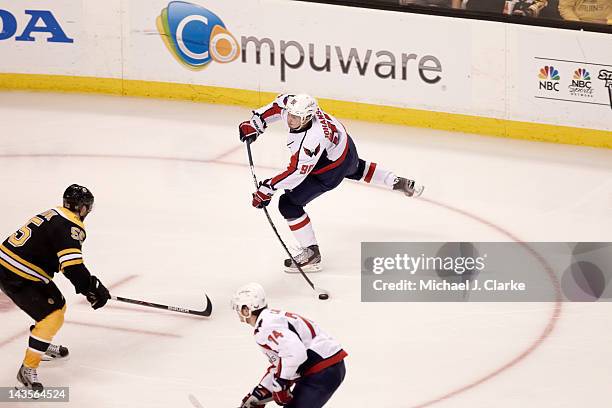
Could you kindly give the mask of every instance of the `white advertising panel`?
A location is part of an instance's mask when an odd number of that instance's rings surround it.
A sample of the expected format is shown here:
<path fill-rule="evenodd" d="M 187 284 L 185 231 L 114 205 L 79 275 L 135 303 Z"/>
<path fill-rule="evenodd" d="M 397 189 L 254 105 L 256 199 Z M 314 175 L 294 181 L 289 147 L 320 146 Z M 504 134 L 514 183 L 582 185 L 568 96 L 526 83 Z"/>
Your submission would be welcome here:
<path fill-rule="evenodd" d="M 40 74 L 50 74 L 76 76 L 82 75 L 120 78 L 121 72 L 120 0 L 107 1 L 102 5 L 80 0 L 65 0 L 43 1 L 39 0 L 17 1 L 0 0 L 0 72 L 9 73 Z"/>
<path fill-rule="evenodd" d="M 127 77 L 154 80 L 250 89 L 274 92 L 303 90 L 324 98 L 405 107 L 418 107 L 436 110 L 453 111 L 470 99 L 470 24 L 460 20 L 449 22 L 436 17 L 422 16 L 418 20 L 407 14 L 285 1 L 242 2 L 243 7 L 236 7 L 236 2 L 215 0 L 195 1 L 191 3 L 143 0 L 133 0 L 130 6 L 130 37 L 126 57 Z M 448 47 L 449 41 L 458 41 L 462 47 Z M 223 25 L 223 30 L 214 31 L 214 24 Z M 228 53 L 225 62 L 222 56 Z"/>
<path fill-rule="evenodd" d="M 112 0 L 101 2 L 79 0 L 25 1 L 0 0 L 0 73 L 64 75 L 78 77 L 95 77 L 219 87 L 260 92 L 308 92 L 320 98 L 412 109 L 462 114 L 478 117 L 612 131 L 612 35 L 510 24 L 280 0 L 191 0 L 187 2 L 162 0 Z"/>
<path fill-rule="evenodd" d="M 510 99 L 508 116 L 514 120 L 612 130 L 612 35 L 534 27 L 520 27 L 514 26 L 509 28 L 509 38 L 510 58 L 508 82 Z"/>

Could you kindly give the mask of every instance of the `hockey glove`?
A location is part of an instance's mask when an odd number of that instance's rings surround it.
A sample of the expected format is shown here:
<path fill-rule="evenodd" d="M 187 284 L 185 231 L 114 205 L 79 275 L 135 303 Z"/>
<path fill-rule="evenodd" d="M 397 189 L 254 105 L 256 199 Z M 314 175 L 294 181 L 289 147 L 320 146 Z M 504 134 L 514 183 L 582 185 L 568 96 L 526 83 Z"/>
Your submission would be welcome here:
<path fill-rule="evenodd" d="M 267 206 L 270 202 L 275 191 L 269 186 L 270 179 L 260 182 L 258 190 L 253 194 L 252 205 L 256 208 L 263 208 Z"/>
<path fill-rule="evenodd" d="M 253 391 L 243 398 L 241 408 L 250 408 L 263 407 L 268 402 L 272 401 L 273 397 L 271 392 L 267 389 L 261 385 L 259 385 L 253 389 Z"/>
<path fill-rule="evenodd" d="M 255 141 L 259 135 L 259 134 L 255 128 L 251 125 L 250 121 L 245 121 L 239 124 L 239 131 L 240 141 L 244 142 L 248 141 L 247 140 L 251 142 L 251 143 Z"/>
<path fill-rule="evenodd" d="M 245 142 L 248 140 L 252 143 L 256 140 L 258 136 L 264 132 L 267 125 L 259 114 L 253 111 L 253 116 L 249 121 L 245 121 L 240 124 L 239 129 L 240 141 Z"/>
<path fill-rule="evenodd" d="M 110 294 L 107 288 L 101 283 L 97 277 L 92 275 L 90 279 L 90 285 L 88 289 L 85 293 L 86 298 L 91 305 L 94 310 L 98 309 L 104 306 L 110 298 Z"/>
<path fill-rule="evenodd" d="M 272 395 L 275 402 L 279 405 L 283 406 L 289 404 L 293 398 L 290 388 L 293 383 L 292 381 L 280 378 L 277 378 L 273 384 L 273 391 Z"/>

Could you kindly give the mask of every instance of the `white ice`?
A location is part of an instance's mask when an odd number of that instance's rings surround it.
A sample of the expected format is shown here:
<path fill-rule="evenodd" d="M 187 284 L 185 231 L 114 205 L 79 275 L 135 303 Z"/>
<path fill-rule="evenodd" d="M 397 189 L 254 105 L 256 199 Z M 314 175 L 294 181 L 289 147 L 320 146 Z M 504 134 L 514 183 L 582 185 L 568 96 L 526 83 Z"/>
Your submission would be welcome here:
<path fill-rule="evenodd" d="M 554 303 L 400 303 L 378 304 L 360 302 L 359 253 L 363 241 L 612 241 L 612 150 L 522 141 L 345 120 L 362 156 L 428 186 L 422 201 L 348 181 L 307 207 L 320 242 L 326 270 L 311 278 L 333 295 L 327 302 L 317 300 L 301 277 L 281 272 L 283 252 L 261 211 L 251 208 L 252 181 L 244 148 L 237 139 L 237 124 L 250 116 L 247 108 L 105 96 L 0 92 L 0 185 L 2 189 L 0 231 L 3 240 L 34 214 L 60 204 L 61 191 L 74 181 L 91 187 L 96 197 L 95 211 L 86 219 L 88 238 L 84 248 L 86 264 L 115 294 L 193 308 L 203 308 L 205 291 L 214 301 L 213 317 L 209 320 L 111 302 L 103 309 L 94 312 L 62 275 L 55 278 L 68 302 L 66 322 L 55 341 L 70 347 L 71 360 L 53 365 L 43 364 L 38 372 L 46 386 L 70 386 L 71 407 L 175 407 L 234 408 L 258 381 L 268 364 L 253 342 L 251 328 L 240 323 L 229 307 L 230 294 L 239 286 L 253 280 L 265 286 L 271 305 L 309 316 L 337 338 L 348 352 L 346 380 L 327 406 L 331 408 L 350 407 L 405 408 L 430 406 L 449 407 L 600 407 L 609 405 L 612 380 L 612 324 L 610 303 L 563 303 L 559 311 Z M 1 296 L 0 386 L 12 386 L 25 349 L 30 319 Z M 283 128 L 277 124 L 253 145 L 258 176 L 267 178 L 286 165 Z M 283 237 L 292 242 L 290 233 L 274 205 L 270 209 Z M 41 405 L 0 403 L 0 407 Z"/>

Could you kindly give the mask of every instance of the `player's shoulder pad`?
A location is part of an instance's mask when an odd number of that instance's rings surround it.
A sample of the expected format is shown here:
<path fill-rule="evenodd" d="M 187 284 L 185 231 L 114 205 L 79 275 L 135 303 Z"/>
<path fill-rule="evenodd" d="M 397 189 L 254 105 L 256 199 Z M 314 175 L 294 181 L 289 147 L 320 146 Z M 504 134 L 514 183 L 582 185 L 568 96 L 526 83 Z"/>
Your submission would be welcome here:
<path fill-rule="evenodd" d="M 280 330 L 288 328 L 287 321 L 285 316 L 284 311 L 272 311 L 268 310 L 263 312 L 264 313 L 258 323 L 255 330 L 255 335 L 258 336 L 262 335 L 264 339 L 268 337 L 269 334 L 275 330 Z"/>
<path fill-rule="evenodd" d="M 68 210 L 62 207 L 59 207 L 53 210 L 59 215 L 52 218 L 52 223 L 54 223 L 54 229 L 55 233 L 66 237 L 65 239 L 70 239 L 79 242 L 82 246 L 86 238 L 85 226 L 75 214 Z"/>

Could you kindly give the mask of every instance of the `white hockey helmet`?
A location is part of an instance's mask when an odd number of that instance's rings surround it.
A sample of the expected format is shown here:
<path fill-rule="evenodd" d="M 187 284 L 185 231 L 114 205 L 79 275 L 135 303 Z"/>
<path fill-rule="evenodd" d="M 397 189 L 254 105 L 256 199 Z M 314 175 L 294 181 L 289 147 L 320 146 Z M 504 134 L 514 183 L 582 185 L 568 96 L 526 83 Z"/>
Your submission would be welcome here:
<path fill-rule="evenodd" d="M 249 317 L 252 312 L 267 307 L 267 304 L 264 289 L 259 283 L 250 283 L 241 287 L 236 291 L 231 300 L 232 309 L 239 313 L 245 318 Z M 246 306 L 249 310 L 249 315 L 245 317 L 242 313 L 242 308 Z"/>
<path fill-rule="evenodd" d="M 298 129 L 302 127 L 312 119 L 318 107 L 316 100 L 311 96 L 307 94 L 298 94 L 289 98 L 286 105 L 287 112 L 292 115 L 299 117 L 302 120 Z"/>

